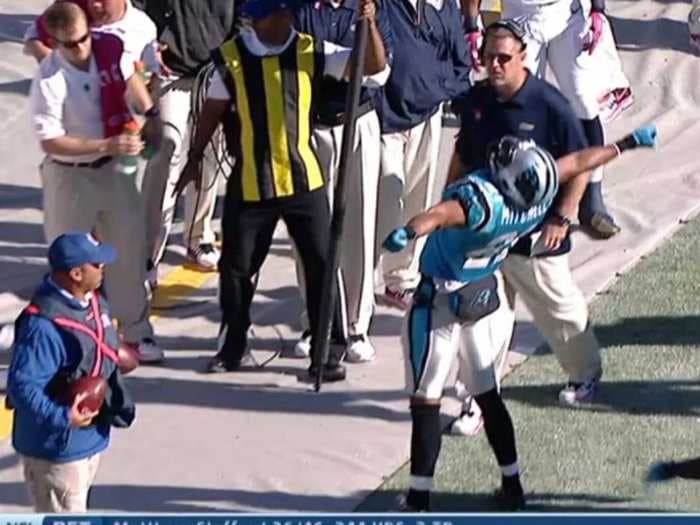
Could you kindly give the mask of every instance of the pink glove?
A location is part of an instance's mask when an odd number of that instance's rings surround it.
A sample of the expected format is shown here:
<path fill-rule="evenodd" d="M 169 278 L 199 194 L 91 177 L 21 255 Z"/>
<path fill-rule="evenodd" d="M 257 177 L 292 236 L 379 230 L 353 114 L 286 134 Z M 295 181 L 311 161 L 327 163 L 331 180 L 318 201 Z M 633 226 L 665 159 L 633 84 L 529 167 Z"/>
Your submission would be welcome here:
<path fill-rule="evenodd" d="M 469 55 L 470 55 L 473 66 L 476 71 L 480 70 L 482 66 L 480 62 L 479 56 L 480 42 L 481 36 L 481 31 L 473 31 L 465 33 L 465 41 Z"/>
<path fill-rule="evenodd" d="M 592 54 L 598 45 L 601 38 L 605 21 L 605 17 L 604 13 L 597 11 L 592 11 L 590 17 L 590 29 L 587 35 L 585 44 L 583 50 L 588 51 L 589 55 Z"/>

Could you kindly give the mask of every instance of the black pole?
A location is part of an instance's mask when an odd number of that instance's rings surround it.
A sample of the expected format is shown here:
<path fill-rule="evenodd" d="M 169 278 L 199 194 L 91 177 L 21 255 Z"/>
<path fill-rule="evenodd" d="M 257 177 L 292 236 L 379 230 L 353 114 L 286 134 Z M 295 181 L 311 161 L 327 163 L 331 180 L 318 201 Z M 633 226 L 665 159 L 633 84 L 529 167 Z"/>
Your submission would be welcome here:
<path fill-rule="evenodd" d="M 327 255 L 327 262 L 322 282 L 322 292 L 318 322 L 312 340 L 312 368 L 316 368 L 315 383 L 315 391 L 320 391 L 323 380 L 324 367 L 328 360 L 330 334 L 337 298 L 336 276 L 339 263 L 339 245 L 342 234 L 345 211 L 345 196 L 348 164 L 354 143 L 356 121 L 365 59 L 364 60 L 368 35 L 368 28 L 366 20 L 360 18 L 357 22 L 353 51 L 350 64 L 349 88 L 347 95 L 343 123 L 344 123 L 337 179 L 335 183 L 331 224 L 330 239 Z"/>

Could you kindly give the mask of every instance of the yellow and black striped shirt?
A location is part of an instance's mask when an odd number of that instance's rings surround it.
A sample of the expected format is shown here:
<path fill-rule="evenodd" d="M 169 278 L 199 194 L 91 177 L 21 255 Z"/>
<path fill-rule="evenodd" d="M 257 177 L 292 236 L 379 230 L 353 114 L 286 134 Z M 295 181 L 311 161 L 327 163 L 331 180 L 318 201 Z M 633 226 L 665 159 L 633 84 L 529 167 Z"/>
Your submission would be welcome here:
<path fill-rule="evenodd" d="M 231 113 L 224 124 L 229 152 L 236 160 L 233 175 L 229 180 L 227 191 L 233 191 L 244 201 L 258 201 L 292 196 L 321 188 L 324 184 L 321 168 L 312 144 L 311 128 L 315 102 L 323 75 L 324 59 L 322 42 L 316 40 L 310 35 L 298 33 L 282 54 L 260 57 L 250 53 L 240 36 L 224 43 L 214 54 L 214 61 L 232 98 Z"/>

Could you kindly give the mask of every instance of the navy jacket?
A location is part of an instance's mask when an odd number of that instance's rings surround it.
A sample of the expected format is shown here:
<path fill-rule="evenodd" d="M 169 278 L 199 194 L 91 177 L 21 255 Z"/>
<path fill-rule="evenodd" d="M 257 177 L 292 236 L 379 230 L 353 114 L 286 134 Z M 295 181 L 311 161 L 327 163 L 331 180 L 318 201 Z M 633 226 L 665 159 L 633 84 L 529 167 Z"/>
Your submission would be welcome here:
<path fill-rule="evenodd" d="M 76 461 L 102 451 L 109 445 L 110 426 L 129 426 L 134 418 L 134 405 L 125 388 L 115 363 L 105 358 L 100 369 L 109 384 L 104 407 L 90 425 L 83 428 L 72 428 L 69 424 L 69 407 L 60 401 L 66 381 L 89 374 L 95 357 L 94 344 L 85 344 L 85 337 L 60 328 L 44 314 L 48 310 L 59 311 L 62 317 L 88 318 L 89 308 L 66 296 L 47 278 L 42 283 L 31 302 L 40 306 L 40 313 L 32 315 L 25 312 L 17 319 L 15 343 L 8 378 L 8 401 L 14 409 L 13 446 L 20 454 L 56 462 Z M 108 311 L 103 301 L 101 322 L 105 328 L 105 341 L 111 348 L 118 344 L 116 333 L 112 327 Z M 83 348 L 93 348 L 90 353 Z"/>
<path fill-rule="evenodd" d="M 338 8 L 325 1 L 307 2 L 300 3 L 295 11 L 295 25 L 297 30 L 311 35 L 316 39 L 330 42 L 342 46 L 350 48 L 354 45 L 358 0 L 345 0 Z M 316 109 L 317 113 L 316 118 L 320 123 L 330 123 L 336 115 L 340 114 L 344 111 L 348 87 L 348 83 L 329 78 L 324 78 L 324 83 Z M 383 7 L 385 0 L 378 0 L 377 27 L 382 37 L 388 63 L 391 64 L 393 49 L 392 35 L 386 11 Z M 370 102 L 374 104 L 378 103 L 379 89 L 363 88 L 361 92 L 360 105 Z"/>
<path fill-rule="evenodd" d="M 488 148 L 505 135 L 514 135 L 523 139 L 533 140 L 537 145 L 545 149 L 556 159 L 573 152 L 586 148 L 588 144 L 581 124 L 567 100 L 554 86 L 543 80 L 529 74 L 525 84 L 509 102 L 498 101 L 494 90 L 487 81 L 477 83 L 468 93 L 461 103 L 461 126 L 456 146 L 456 150 L 463 163 L 471 170 L 486 167 Z M 530 249 L 530 237 L 526 236 L 511 251 L 528 256 Z M 546 254 L 551 255 L 564 253 L 570 250 L 571 244 L 568 236 L 557 250 Z"/>
<path fill-rule="evenodd" d="M 392 31 L 394 50 L 391 75 L 383 89 L 382 103 L 379 111 L 383 134 L 407 130 L 426 120 L 435 113 L 443 101 L 452 100 L 468 89 L 469 61 L 464 39 L 460 13 L 456 0 L 418 0 L 417 12 L 408 0 L 385 0 L 384 4 Z"/>

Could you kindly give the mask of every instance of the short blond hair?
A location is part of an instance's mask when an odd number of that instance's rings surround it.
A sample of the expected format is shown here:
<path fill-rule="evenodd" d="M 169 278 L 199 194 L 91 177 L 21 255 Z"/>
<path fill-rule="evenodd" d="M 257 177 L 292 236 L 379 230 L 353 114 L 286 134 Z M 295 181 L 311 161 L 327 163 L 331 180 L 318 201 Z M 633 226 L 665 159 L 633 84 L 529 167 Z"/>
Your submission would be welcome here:
<path fill-rule="evenodd" d="M 87 17 L 83 10 L 75 3 L 67 1 L 59 1 L 50 6 L 43 14 L 43 19 L 47 30 L 51 36 L 55 36 L 57 32 L 72 29 L 81 19 L 87 23 Z"/>

